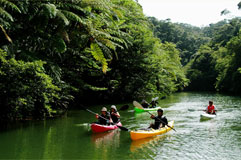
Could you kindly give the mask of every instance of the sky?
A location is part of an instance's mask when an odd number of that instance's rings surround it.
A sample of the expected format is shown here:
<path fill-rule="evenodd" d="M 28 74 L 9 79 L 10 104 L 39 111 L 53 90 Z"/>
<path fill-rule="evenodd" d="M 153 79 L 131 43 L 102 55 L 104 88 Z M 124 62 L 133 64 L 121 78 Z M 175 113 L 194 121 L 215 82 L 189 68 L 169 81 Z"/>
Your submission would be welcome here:
<path fill-rule="evenodd" d="M 233 16 L 241 16 L 241 10 L 238 10 L 238 6 L 237 5 L 241 0 L 138 0 L 139 4 L 141 4 L 143 8 L 144 14 L 147 16 L 151 16 L 155 17 L 160 20 L 164 20 L 170 18 L 172 23 L 173 22 L 187 23 L 192 25 L 201 27 L 206 26 L 212 23 L 215 23 L 226 18 L 230 18 Z M 222 16 L 221 15 L 221 11 L 225 10 L 223 9 L 226 9 L 230 11 L 230 15 Z"/>

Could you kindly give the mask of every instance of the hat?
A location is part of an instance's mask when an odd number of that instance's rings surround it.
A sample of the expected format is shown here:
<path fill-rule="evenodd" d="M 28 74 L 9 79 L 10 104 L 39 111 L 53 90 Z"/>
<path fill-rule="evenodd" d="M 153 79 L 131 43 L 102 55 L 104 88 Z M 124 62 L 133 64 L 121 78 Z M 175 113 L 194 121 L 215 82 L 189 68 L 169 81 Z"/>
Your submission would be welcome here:
<path fill-rule="evenodd" d="M 101 111 L 106 112 L 107 112 L 107 108 L 105 107 L 104 106 L 101 110 Z"/>
<path fill-rule="evenodd" d="M 157 112 L 159 112 L 163 113 L 163 110 L 162 109 L 158 109 Z"/>
<path fill-rule="evenodd" d="M 115 109 L 116 112 L 117 110 L 117 109 L 115 105 L 113 105 L 112 104 L 111 109 Z"/>

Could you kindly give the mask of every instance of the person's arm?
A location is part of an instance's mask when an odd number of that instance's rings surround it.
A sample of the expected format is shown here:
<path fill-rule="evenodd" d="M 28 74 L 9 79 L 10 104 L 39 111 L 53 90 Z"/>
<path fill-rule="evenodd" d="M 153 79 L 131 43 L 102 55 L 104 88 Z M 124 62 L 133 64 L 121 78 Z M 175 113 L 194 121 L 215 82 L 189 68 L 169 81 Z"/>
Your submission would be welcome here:
<path fill-rule="evenodd" d="M 120 115 L 118 111 L 116 114 L 116 115 L 119 119 L 120 117 Z"/>
<path fill-rule="evenodd" d="M 205 108 L 207 109 L 203 110 L 207 113 L 208 113 L 208 107 Z"/>
<path fill-rule="evenodd" d="M 112 112 L 111 114 L 117 116 L 115 117 L 120 118 L 120 114 L 118 112 L 116 113 Z"/>
<path fill-rule="evenodd" d="M 113 124 L 113 121 L 110 116 L 109 122 L 112 124 Z"/>
<path fill-rule="evenodd" d="M 96 115 L 96 119 L 99 119 L 99 115 L 97 113 Z"/>
<path fill-rule="evenodd" d="M 153 115 L 152 114 L 150 118 L 153 119 L 157 118 Z"/>
<path fill-rule="evenodd" d="M 211 113 L 214 114 L 215 112 L 215 106 L 214 106 Z"/>
<path fill-rule="evenodd" d="M 166 124 L 167 125 L 168 125 L 168 121 L 166 117 L 164 117 L 164 121 Z"/>

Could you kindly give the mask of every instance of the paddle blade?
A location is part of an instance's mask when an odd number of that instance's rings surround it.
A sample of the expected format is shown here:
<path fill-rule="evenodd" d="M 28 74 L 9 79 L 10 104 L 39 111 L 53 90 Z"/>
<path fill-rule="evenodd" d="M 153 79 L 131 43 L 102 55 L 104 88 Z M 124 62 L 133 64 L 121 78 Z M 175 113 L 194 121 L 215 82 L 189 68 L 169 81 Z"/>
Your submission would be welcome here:
<path fill-rule="evenodd" d="M 122 110 L 123 111 L 128 109 L 129 107 L 129 105 L 124 105 L 118 110 Z"/>
<path fill-rule="evenodd" d="M 129 129 L 122 126 L 118 126 L 117 124 L 117 127 L 124 131 L 129 131 Z"/>
<path fill-rule="evenodd" d="M 136 101 L 133 101 L 133 105 L 138 108 L 140 109 L 144 109 L 141 104 Z"/>

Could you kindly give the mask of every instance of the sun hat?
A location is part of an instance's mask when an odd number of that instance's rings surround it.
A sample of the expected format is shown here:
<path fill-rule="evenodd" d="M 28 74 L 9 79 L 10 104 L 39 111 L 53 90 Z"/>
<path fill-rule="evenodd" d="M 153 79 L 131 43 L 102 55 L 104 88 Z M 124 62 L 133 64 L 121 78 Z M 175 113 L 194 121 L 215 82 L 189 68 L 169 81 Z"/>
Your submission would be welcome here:
<path fill-rule="evenodd" d="M 113 110 L 117 111 L 117 109 L 115 105 L 113 105 L 112 104 L 111 109 L 115 109 Z"/>
<path fill-rule="evenodd" d="M 101 111 L 106 112 L 107 112 L 107 108 L 105 107 L 104 106 L 101 110 Z"/>

